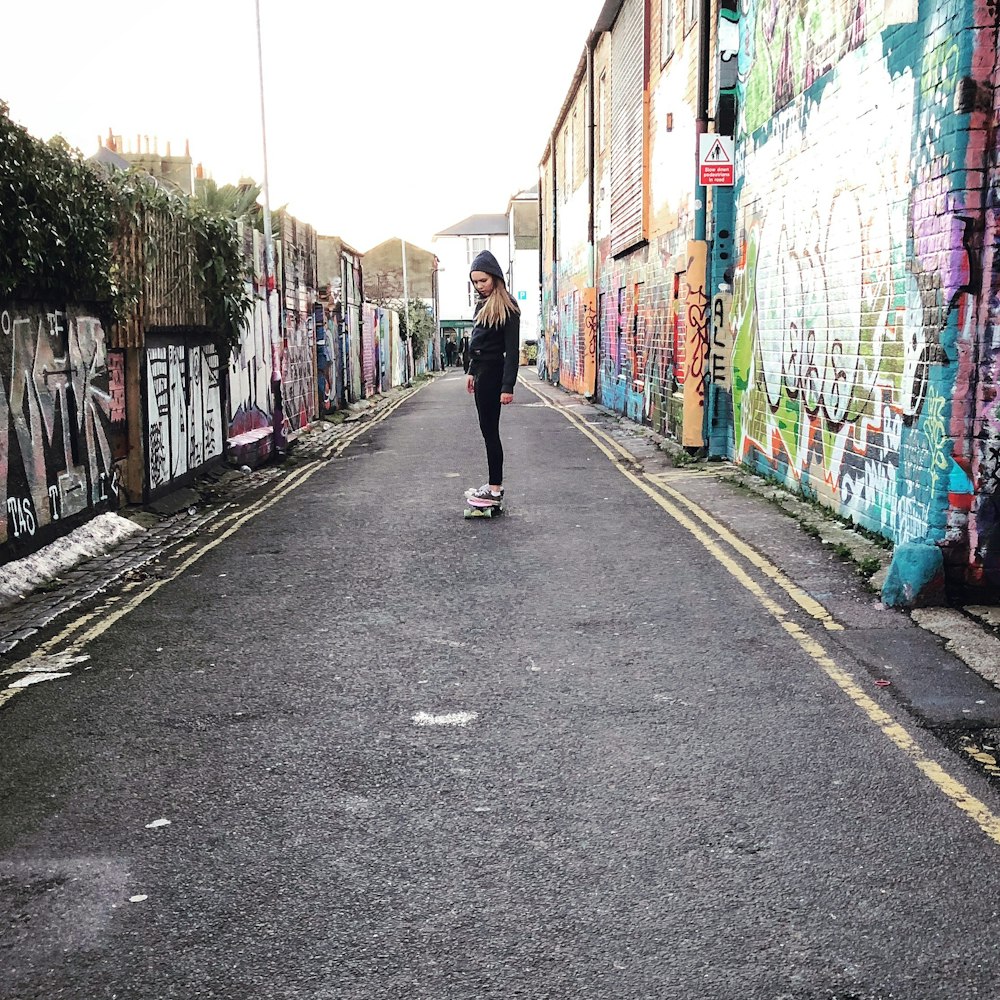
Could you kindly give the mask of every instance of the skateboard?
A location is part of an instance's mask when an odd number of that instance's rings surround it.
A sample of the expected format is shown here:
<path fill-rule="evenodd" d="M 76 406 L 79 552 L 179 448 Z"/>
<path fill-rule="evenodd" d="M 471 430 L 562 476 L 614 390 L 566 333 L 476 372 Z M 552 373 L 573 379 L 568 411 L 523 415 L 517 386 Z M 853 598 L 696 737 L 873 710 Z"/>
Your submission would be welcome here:
<path fill-rule="evenodd" d="M 477 506 L 467 501 L 467 505 L 464 511 L 464 516 L 466 519 L 479 518 L 492 518 L 500 516 L 504 511 L 504 507 L 503 503 L 496 505 L 484 507 Z"/>

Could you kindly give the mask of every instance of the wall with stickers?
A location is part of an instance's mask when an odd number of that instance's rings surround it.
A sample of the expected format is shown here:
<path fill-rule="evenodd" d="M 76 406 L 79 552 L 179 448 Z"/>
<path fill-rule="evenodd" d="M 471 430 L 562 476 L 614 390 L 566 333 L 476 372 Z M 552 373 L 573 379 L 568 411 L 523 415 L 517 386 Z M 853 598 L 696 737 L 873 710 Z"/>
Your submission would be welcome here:
<path fill-rule="evenodd" d="M 6 558 L 31 551 L 98 512 L 119 507 L 122 462 L 127 454 L 124 357 L 121 351 L 109 351 L 101 321 L 85 307 L 0 302 L 0 499 L 5 515 L 0 533 L 0 554 Z"/>
<path fill-rule="evenodd" d="M 996 301 L 995 220 L 988 212 L 997 156 L 987 137 L 996 72 L 995 17 L 981 0 L 948 0 L 932 5 L 910 0 L 887 0 L 863 5 L 818 0 L 792 5 L 745 0 L 740 13 L 739 94 L 736 212 L 739 262 L 733 296 L 731 375 L 735 456 L 898 544 L 913 542 L 941 547 L 953 581 L 1000 583 L 992 463 L 1000 438 L 993 400 L 996 356 L 989 303 Z"/>

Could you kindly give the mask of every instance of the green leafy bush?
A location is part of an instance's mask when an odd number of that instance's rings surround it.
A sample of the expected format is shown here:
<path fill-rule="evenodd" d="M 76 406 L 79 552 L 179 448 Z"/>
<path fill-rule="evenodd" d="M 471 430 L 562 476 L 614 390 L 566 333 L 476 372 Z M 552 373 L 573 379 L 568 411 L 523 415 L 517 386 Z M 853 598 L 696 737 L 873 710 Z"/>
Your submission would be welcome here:
<path fill-rule="evenodd" d="M 143 266 L 156 260 L 157 246 L 145 219 L 154 212 L 174 219 L 193 240 L 195 277 L 205 302 L 209 326 L 225 347 L 237 346 L 249 303 L 244 283 L 245 261 L 234 218 L 189 197 L 168 192 L 142 171 L 113 171 L 109 174 L 87 162 L 60 137 L 43 143 L 9 118 L 7 105 L 0 101 L 0 217 L 5 221 L 0 247 L 0 298 L 93 302 L 104 306 L 111 323 L 123 319 L 139 302 Z"/>

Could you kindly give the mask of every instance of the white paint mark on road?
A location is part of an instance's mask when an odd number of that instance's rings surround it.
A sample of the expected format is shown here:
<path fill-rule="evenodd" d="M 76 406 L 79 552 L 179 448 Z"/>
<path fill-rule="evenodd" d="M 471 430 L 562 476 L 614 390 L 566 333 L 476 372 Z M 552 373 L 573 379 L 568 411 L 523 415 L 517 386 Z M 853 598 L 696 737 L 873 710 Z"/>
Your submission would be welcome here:
<path fill-rule="evenodd" d="M 70 672 L 46 672 L 38 671 L 29 673 L 8 685 L 9 688 L 25 688 L 35 684 L 63 678 L 71 676 Z"/>
<path fill-rule="evenodd" d="M 468 725 L 480 716 L 477 712 L 462 711 L 435 715 L 424 712 L 418 712 L 412 717 L 412 721 L 415 725 L 423 727 L 436 726 L 451 726 L 464 727 Z"/>
<path fill-rule="evenodd" d="M 71 652 L 65 652 L 52 656 L 33 656 L 10 667 L 0 673 L 3 677 L 19 673 L 30 674 L 57 674 L 64 675 L 73 667 L 90 659 L 88 654 L 75 655 Z"/>
<path fill-rule="evenodd" d="M 133 903 L 138 903 L 146 901 L 149 895 L 141 894 L 130 896 L 129 901 Z"/>
<path fill-rule="evenodd" d="M 165 818 L 160 818 L 150 823 L 145 826 L 146 829 L 155 829 L 171 825 L 171 821 Z"/>

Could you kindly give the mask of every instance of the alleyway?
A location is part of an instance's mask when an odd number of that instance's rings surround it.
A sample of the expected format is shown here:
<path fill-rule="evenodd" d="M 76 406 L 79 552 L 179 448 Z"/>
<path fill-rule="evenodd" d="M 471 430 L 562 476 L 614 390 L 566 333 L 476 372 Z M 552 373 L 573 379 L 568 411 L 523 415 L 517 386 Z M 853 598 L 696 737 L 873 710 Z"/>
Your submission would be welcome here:
<path fill-rule="evenodd" d="M 484 481 L 483 451 L 462 376 L 434 380 L 328 461 L 304 464 L 248 518 L 194 541 L 156 577 L 105 595 L 90 618 L 60 623 L 43 652 L 72 676 L 28 689 L 0 710 L 0 995 L 3 999 L 474 1000 L 515 997 L 620 1000 L 964 1000 L 997 996 L 1000 968 L 995 925 L 1000 894 L 1000 794 L 949 747 L 948 734 L 971 721 L 1000 722 L 1000 694 L 952 660 L 905 616 L 879 609 L 848 573 L 764 504 L 719 489 L 714 479 L 670 467 L 653 448 L 643 469 L 622 452 L 613 429 L 530 373 L 503 414 L 509 515 L 496 521 L 463 521 L 461 490 Z"/>

